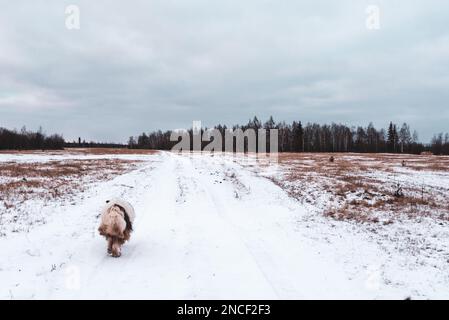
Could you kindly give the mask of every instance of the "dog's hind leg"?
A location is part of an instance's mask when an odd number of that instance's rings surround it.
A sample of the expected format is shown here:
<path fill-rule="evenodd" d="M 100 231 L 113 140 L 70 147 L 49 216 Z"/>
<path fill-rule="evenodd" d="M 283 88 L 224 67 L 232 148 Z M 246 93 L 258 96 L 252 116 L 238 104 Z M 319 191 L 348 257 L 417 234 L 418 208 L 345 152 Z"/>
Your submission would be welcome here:
<path fill-rule="evenodd" d="M 112 246 L 112 256 L 115 257 L 120 257 L 121 255 L 121 241 L 120 243 L 119 239 L 114 238 Z"/>
<path fill-rule="evenodd" d="M 112 254 L 113 242 L 113 241 L 112 237 L 108 237 L 107 239 L 108 243 L 108 247 L 107 250 L 108 254 Z"/>

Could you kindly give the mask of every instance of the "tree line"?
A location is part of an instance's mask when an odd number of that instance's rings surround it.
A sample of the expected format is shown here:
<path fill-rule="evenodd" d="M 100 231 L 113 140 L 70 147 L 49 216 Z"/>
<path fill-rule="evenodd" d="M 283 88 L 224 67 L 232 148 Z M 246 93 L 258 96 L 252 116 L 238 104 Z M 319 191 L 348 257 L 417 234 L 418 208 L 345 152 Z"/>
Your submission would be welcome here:
<path fill-rule="evenodd" d="M 418 154 L 425 151 L 431 152 L 438 155 L 443 154 L 449 155 L 449 134 L 436 134 L 429 145 L 419 142 L 417 130 L 412 130 L 406 122 L 399 126 L 391 121 L 386 129 L 382 128 L 378 129 L 371 123 L 366 126 L 349 127 L 343 124 L 326 124 L 308 123 L 304 125 L 301 121 L 294 121 L 288 124 L 284 121 L 276 123 L 272 116 L 264 123 L 255 117 L 243 125 L 234 125 L 230 127 L 220 124 L 214 127 L 225 137 L 225 130 L 240 130 L 254 129 L 257 133 L 259 129 L 278 129 L 278 138 L 279 152 L 345 152 L 368 153 L 403 153 Z M 159 130 L 148 133 L 143 133 L 136 137 L 129 137 L 128 148 L 170 150 L 178 141 L 170 141 L 171 131 L 164 131 Z M 192 141 L 193 129 L 186 130 Z M 210 142 L 203 142 L 203 147 Z M 225 142 L 222 140 L 224 150 Z M 270 140 L 267 138 L 267 145 Z"/>
<path fill-rule="evenodd" d="M 439 155 L 441 154 L 445 155 L 449 155 L 449 133 L 445 133 L 443 136 L 443 133 L 439 133 L 432 138 L 430 146 L 430 150 L 435 154 Z"/>
<path fill-rule="evenodd" d="M 81 140 L 81 137 L 79 137 L 78 140 L 79 141 L 65 142 L 64 147 L 69 148 L 115 148 L 113 149 L 127 148 L 128 146 L 129 145 L 119 143 L 107 142 L 100 142 L 90 141 L 88 142 L 84 140 Z"/>
<path fill-rule="evenodd" d="M 418 154 L 425 151 L 438 155 L 449 155 L 449 133 L 444 133 L 435 134 L 428 145 L 419 142 L 417 131 L 412 131 L 407 122 L 399 126 L 391 121 L 386 129 L 376 129 L 371 122 L 367 127 L 360 126 L 352 127 L 342 124 L 326 124 L 308 123 L 304 125 L 301 121 L 294 121 L 288 124 L 284 121 L 276 123 L 272 117 L 263 123 L 256 116 L 245 124 L 228 127 L 220 124 L 214 127 L 225 137 L 225 131 L 240 129 L 244 131 L 248 129 L 253 129 L 258 133 L 260 129 L 277 129 L 279 152 L 346 152 L 369 153 L 403 153 Z M 142 134 L 136 137 L 130 137 L 127 144 L 90 142 L 82 141 L 80 137 L 78 141 L 66 142 L 62 135 L 56 134 L 47 136 L 41 128 L 37 131 L 29 131 L 24 127 L 19 131 L 0 128 L 0 150 L 49 150 L 62 149 L 66 147 L 78 147 L 91 148 L 95 147 L 145 149 L 169 150 L 179 141 L 170 141 L 172 130 L 163 131 L 159 130 Z M 193 139 L 193 130 L 189 128 L 187 132 L 192 142 Z M 267 149 L 269 151 L 269 138 L 266 137 Z M 206 146 L 210 142 L 202 142 L 202 147 Z M 223 151 L 225 148 L 225 142 L 223 138 Z"/>
<path fill-rule="evenodd" d="M 0 150 L 49 150 L 64 149 L 64 139 L 61 135 L 55 134 L 48 136 L 43 132 L 41 127 L 37 132 L 30 131 L 23 127 L 19 132 L 15 130 L 9 130 L 4 128 L 0 128 Z"/>

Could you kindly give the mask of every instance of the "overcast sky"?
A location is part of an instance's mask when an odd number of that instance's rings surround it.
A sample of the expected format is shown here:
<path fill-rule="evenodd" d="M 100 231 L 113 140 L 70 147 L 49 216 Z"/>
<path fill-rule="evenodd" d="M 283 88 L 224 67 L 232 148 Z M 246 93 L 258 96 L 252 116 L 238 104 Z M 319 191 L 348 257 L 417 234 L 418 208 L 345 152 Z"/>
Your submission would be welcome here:
<path fill-rule="evenodd" d="M 156 129 L 170 129 L 188 127 L 192 120 L 202 120 L 205 125 L 243 123 L 255 115 L 265 120 L 270 114 L 277 120 L 329 123 L 333 121 L 354 125 L 366 125 L 371 121 L 378 127 L 386 127 L 391 119 L 399 124 L 405 121 L 418 130 L 421 140 L 428 141 L 433 133 L 449 130 L 449 2 L 440 0 L 415 1 L 411 0 L 366 1 L 362 0 L 267 1 L 261 0 L 198 0 L 122 1 L 0 0 L 0 126 L 19 129 L 24 125 L 33 130 L 42 126 L 47 133 L 59 132 L 69 139 L 77 138 L 125 142 L 129 136 Z M 80 30 L 66 29 L 66 5 L 76 4 L 80 10 Z M 380 30 L 369 30 L 366 25 L 366 6 L 375 4 L 380 8 Z"/>

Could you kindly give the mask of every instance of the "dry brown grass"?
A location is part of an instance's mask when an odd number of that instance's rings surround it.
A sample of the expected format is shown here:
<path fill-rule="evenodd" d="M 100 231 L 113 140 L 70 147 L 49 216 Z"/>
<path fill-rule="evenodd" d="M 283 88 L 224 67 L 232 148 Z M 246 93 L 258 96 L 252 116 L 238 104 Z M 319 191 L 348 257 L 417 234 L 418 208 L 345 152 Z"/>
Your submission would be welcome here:
<path fill-rule="evenodd" d="M 392 166 L 402 166 L 402 161 L 405 161 L 405 167 L 415 170 L 444 171 L 449 173 L 449 156 L 408 155 L 396 154 L 371 154 L 335 153 L 279 153 L 279 159 L 280 163 L 289 163 L 293 161 L 299 163 L 306 167 L 315 167 L 318 165 L 323 166 L 328 169 L 336 168 L 340 170 L 354 169 L 367 169 L 390 170 Z M 332 155 L 335 159 L 334 162 L 330 162 L 329 159 Z M 357 162 L 352 160 L 357 158 Z"/>
<path fill-rule="evenodd" d="M 157 150 L 137 149 L 126 149 L 106 148 L 69 148 L 71 149 L 66 149 L 66 151 L 74 152 L 83 154 L 100 155 L 109 155 L 107 154 L 116 155 L 149 155 L 154 154 L 158 152 Z"/>
<path fill-rule="evenodd" d="M 360 154 L 298 153 L 280 153 L 279 158 L 279 163 L 286 173 L 281 179 L 276 177 L 272 179 L 292 196 L 302 201 L 313 202 L 313 197 L 326 196 L 330 199 L 329 206 L 324 210 L 325 215 L 340 220 L 350 219 L 359 222 L 378 222 L 377 213 L 382 212 L 387 212 L 393 216 L 403 214 L 412 217 L 429 216 L 436 212 L 444 212 L 439 218 L 448 219 L 449 213 L 447 201 L 440 200 L 448 197 L 449 189 L 434 188 L 419 197 L 420 191 L 415 185 L 400 185 L 404 195 L 399 197 L 395 194 L 395 186 L 392 178 L 390 183 L 374 178 L 378 176 L 393 177 L 396 172 L 412 176 L 414 171 L 419 172 L 423 171 L 449 173 L 449 157 L 443 156 L 402 155 L 378 154 Z M 310 193 L 310 184 L 318 196 Z M 330 156 L 334 156 L 334 162 L 329 161 Z"/>
<path fill-rule="evenodd" d="M 51 150 L 47 151 L 35 150 L 0 150 L 0 154 L 32 154 L 53 155 L 72 154 L 95 155 L 106 155 L 110 154 L 114 155 L 139 154 L 145 155 L 146 154 L 153 154 L 158 152 L 157 150 L 137 149 L 130 149 L 122 148 L 124 149 L 112 148 L 67 148 L 63 150 Z"/>
<path fill-rule="evenodd" d="M 22 202 L 32 197 L 36 197 L 48 199 L 55 199 L 84 190 L 86 182 L 101 181 L 105 181 L 125 172 L 134 169 L 139 161 L 116 159 L 72 159 L 74 160 L 52 161 L 41 163 L 26 163 L 8 162 L 0 163 L 0 177 L 5 181 L 0 184 L 0 201 L 7 201 L 7 203 Z"/>
<path fill-rule="evenodd" d="M 135 161 L 116 159 L 90 159 L 82 160 L 74 159 L 70 160 L 53 161 L 42 163 L 26 163 L 8 162 L 0 163 L 0 176 L 7 177 L 27 177 L 50 178 L 65 176 L 82 176 L 98 170 L 109 170 L 121 172 L 125 165 L 135 162 Z"/>

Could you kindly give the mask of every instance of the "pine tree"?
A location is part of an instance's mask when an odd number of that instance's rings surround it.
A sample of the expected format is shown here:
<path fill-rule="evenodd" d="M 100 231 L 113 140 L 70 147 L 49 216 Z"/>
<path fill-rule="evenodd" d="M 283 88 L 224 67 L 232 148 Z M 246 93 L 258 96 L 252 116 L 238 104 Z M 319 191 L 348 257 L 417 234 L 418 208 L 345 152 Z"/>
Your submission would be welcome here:
<path fill-rule="evenodd" d="M 266 121 L 264 125 L 264 129 L 270 130 L 268 129 L 274 129 L 275 127 L 275 122 L 272 116 L 270 116 L 269 120 Z"/>
<path fill-rule="evenodd" d="M 131 136 L 128 141 L 128 148 L 133 149 L 136 147 L 136 142 L 134 137 L 132 136 Z"/>
<path fill-rule="evenodd" d="M 397 134 L 396 125 L 394 125 L 391 121 L 388 130 L 388 135 L 387 139 L 388 149 L 389 152 L 396 152 Z"/>
<path fill-rule="evenodd" d="M 394 152 L 397 152 L 397 147 L 399 138 L 397 130 L 397 128 L 396 123 L 393 127 L 393 135 L 394 137 L 393 142 Z"/>

